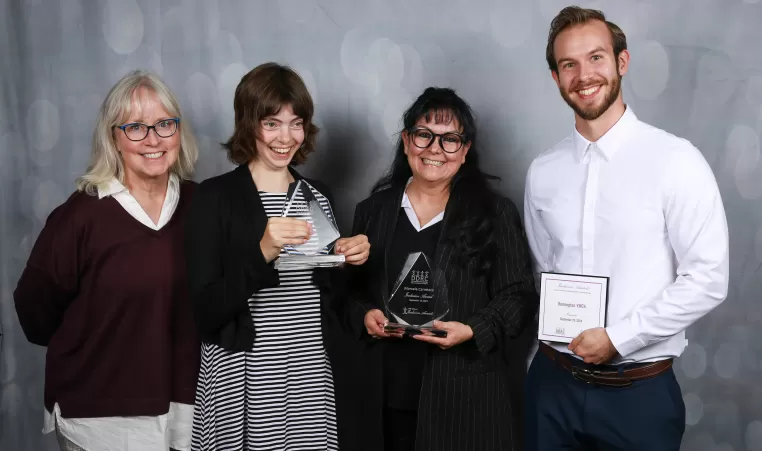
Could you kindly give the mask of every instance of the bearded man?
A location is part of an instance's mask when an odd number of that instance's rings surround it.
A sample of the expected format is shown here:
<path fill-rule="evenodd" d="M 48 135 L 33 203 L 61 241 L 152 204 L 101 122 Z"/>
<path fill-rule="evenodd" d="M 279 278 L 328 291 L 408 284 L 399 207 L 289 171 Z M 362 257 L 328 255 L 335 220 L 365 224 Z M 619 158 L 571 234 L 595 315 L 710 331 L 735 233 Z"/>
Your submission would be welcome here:
<path fill-rule="evenodd" d="M 723 204 L 714 175 L 702 154 L 689 142 L 638 120 L 630 106 L 624 103 L 620 85 L 630 61 L 625 34 L 599 11 L 567 6 L 551 23 L 546 53 L 547 62 L 562 97 L 575 113 L 575 127 L 571 135 L 536 158 L 528 170 L 525 195 L 525 226 L 537 274 L 552 273 L 607 278 L 608 290 L 604 325 L 587 328 L 565 341 L 541 341 L 526 380 L 526 451 L 589 450 L 678 451 L 685 427 L 685 406 L 671 364 L 686 348 L 685 329 L 725 300 L 728 287 L 728 231 Z"/>

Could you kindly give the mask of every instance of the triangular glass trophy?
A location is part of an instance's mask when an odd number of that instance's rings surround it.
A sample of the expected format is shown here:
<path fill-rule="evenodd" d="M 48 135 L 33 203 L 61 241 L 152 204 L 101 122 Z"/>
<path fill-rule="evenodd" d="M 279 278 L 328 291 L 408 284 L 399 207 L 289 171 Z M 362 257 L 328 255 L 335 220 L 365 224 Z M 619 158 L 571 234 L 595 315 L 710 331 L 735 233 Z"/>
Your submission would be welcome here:
<path fill-rule="evenodd" d="M 386 308 L 391 320 L 384 328 L 390 332 L 402 332 L 406 335 L 413 335 L 424 333 L 446 338 L 447 332 L 433 327 L 433 322 L 442 319 L 449 311 L 446 282 L 444 272 L 435 266 L 431 265 L 427 256 L 421 252 L 409 254 L 395 283 L 390 296 L 386 301 Z"/>
<path fill-rule="evenodd" d="M 280 270 L 338 266 L 344 263 L 345 259 L 344 255 L 335 255 L 330 253 L 336 240 L 341 236 L 329 203 L 325 200 L 323 206 L 319 200 L 321 197 L 325 199 L 314 187 L 304 180 L 300 180 L 291 185 L 282 212 L 281 217 L 291 217 L 305 220 L 312 225 L 312 234 L 306 243 L 299 245 L 286 245 L 283 249 L 286 254 L 279 257 L 275 262 L 275 268 Z"/>

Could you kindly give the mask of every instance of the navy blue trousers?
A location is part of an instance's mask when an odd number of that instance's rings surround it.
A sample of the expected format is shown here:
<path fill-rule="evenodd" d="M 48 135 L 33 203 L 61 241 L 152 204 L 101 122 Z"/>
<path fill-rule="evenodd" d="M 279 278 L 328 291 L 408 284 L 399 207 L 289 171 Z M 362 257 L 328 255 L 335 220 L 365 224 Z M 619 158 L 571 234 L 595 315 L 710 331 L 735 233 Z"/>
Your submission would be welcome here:
<path fill-rule="evenodd" d="M 685 427 L 685 408 L 679 386 L 671 369 L 655 377 L 635 382 L 627 387 L 610 387 L 587 384 L 574 378 L 570 372 L 563 368 L 539 350 L 531 363 L 526 380 L 525 419 L 525 451 L 556 451 L 563 450 L 586 451 L 679 451 Z M 593 366 L 580 361 L 581 366 L 589 369 Z"/>

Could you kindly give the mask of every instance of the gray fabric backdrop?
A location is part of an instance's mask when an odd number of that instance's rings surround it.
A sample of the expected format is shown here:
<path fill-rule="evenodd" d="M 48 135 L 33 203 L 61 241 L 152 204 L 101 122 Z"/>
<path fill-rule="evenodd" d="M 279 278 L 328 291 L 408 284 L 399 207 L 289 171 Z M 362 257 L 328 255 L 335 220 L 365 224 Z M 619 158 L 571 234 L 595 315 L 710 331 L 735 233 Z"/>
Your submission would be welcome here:
<path fill-rule="evenodd" d="M 306 172 L 328 182 L 336 193 L 342 228 L 349 227 L 354 206 L 390 161 L 392 135 L 398 130 L 400 113 L 426 85 L 453 86 L 471 103 L 477 113 L 487 169 L 503 178 L 502 190 L 521 206 L 525 171 L 533 157 L 571 132 L 573 116 L 561 99 L 544 63 L 544 48 L 549 22 L 566 1 L 300 0 L 229 2 L 218 0 L 127 0 L 105 1 L 1 0 L 0 11 L 0 320 L 5 335 L 0 360 L 0 450 L 54 450 L 52 437 L 41 437 L 44 349 L 27 343 L 18 324 L 11 293 L 47 214 L 73 191 L 73 180 L 86 166 L 96 109 L 111 85 L 130 68 L 148 68 L 162 75 L 177 94 L 199 137 L 202 153 L 198 168 L 199 180 L 231 168 L 217 145 L 232 129 L 232 96 L 238 80 L 249 69 L 269 59 L 290 64 L 302 74 L 317 103 L 317 123 L 324 130 Z M 687 408 L 686 451 L 762 450 L 762 384 L 762 343 L 760 297 L 762 249 L 762 168 L 759 135 L 762 131 L 762 2 L 756 0 L 579 1 L 581 5 L 601 8 L 627 32 L 632 56 L 631 69 L 623 84 L 625 98 L 641 119 L 691 140 L 705 154 L 719 181 L 730 225 L 732 273 L 729 298 L 723 305 L 689 330 L 690 347 L 676 365 Z"/>

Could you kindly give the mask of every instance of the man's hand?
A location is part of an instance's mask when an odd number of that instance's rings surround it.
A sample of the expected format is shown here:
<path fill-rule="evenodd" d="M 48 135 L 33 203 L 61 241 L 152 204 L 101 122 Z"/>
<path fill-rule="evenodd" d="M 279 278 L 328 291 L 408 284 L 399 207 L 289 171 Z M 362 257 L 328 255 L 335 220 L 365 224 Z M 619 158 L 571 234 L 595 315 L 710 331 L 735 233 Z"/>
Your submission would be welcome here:
<path fill-rule="evenodd" d="M 581 333 L 568 345 L 568 349 L 578 356 L 583 358 L 584 362 L 598 365 L 608 363 L 618 352 L 612 343 L 605 329 L 600 327 L 586 330 Z"/>

